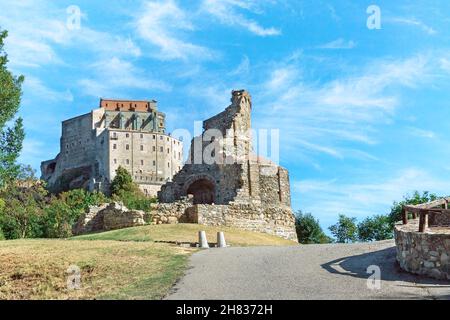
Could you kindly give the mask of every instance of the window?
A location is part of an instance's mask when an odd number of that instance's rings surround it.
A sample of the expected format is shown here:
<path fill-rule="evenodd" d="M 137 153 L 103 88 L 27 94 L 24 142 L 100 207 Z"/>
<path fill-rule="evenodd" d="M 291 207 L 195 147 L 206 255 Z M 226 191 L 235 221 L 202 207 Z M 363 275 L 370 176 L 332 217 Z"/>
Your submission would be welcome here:
<path fill-rule="evenodd" d="M 171 149 L 167 148 L 167 153 L 170 154 L 170 150 Z"/>
<path fill-rule="evenodd" d="M 181 153 L 179 151 L 178 155 L 178 159 L 181 160 Z"/>
<path fill-rule="evenodd" d="M 156 135 L 153 135 L 153 139 L 155 140 L 156 139 Z"/>
<path fill-rule="evenodd" d="M 170 163 L 168 163 L 168 168 L 170 168 Z"/>
<path fill-rule="evenodd" d="M 126 138 L 129 138 L 129 134 L 127 132 L 126 134 Z"/>
<path fill-rule="evenodd" d="M 144 138 L 143 134 L 140 134 L 140 138 L 143 139 Z"/>
<path fill-rule="evenodd" d="M 140 147 L 141 152 L 142 151 L 144 150 L 144 146 L 142 144 Z"/>
<path fill-rule="evenodd" d="M 126 159 L 126 163 L 128 166 L 130 162 L 129 159 Z"/>
<path fill-rule="evenodd" d="M 154 153 L 156 151 L 156 147 L 154 145 L 152 149 L 153 151 Z"/>
<path fill-rule="evenodd" d="M 129 144 L 126 145 L 126 150 L 129 150 Z"/>
<path fill-rule="evenodd" d="M 167 142 L 169 142 L 169 138 L 167 136 Z"/>
<path fill-rule="evenodd" d="M 160 148 L 160 152 L 163 152 L 163 147 L 161 146 Z"/>
<path fill-rule="evenodd" d="M 153 160 L 153 166 L 157 165 L 156 164 L 156 162 L 157 161 Z"/>
<path fill-rule="evenodd" d="M 144 165 L 144 160 L 141 160 L 141 165 Z"/>
<path fill-rule="evenodd" d="M 113 160 L 114 164 L 117 164 L 117 159 L 115 159 Z"/>
<path fill-rule="evenodd" d="M 117 145 L 115 144 L 113 144 L 113 148 L 114 150 L 117 149 Z"/>
<path fill-rule="evenodd" d="M 161 134 L 160 139 L 161 140 L 163 140 L 163 136 Z"/>

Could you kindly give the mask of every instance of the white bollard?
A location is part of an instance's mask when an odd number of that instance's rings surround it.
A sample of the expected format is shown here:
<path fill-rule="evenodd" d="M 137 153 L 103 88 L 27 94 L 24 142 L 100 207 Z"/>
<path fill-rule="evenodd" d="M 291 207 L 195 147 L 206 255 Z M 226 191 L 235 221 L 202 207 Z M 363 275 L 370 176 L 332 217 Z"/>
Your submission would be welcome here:
<path fill-rule="evenodd" d="M 202 248 L 209 248 L 209 245 L 207 241 L 206 232 L 204 231 L 199 231 L 199 247 Z"/>
<path fill-rule="evenodd" d="M 223 248 L 227 247 L 224 235 L 224 232 L 218 232 L 217 235 L 217 247 L 219 248 Z"/>

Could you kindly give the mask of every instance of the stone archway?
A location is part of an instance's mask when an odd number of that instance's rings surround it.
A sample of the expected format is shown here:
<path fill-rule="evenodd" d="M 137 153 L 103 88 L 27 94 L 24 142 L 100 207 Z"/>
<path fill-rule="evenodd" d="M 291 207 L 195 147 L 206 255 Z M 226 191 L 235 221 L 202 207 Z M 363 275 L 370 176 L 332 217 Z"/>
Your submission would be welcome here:
<path fill-rule="evenodd" d="M 200 178 L 191 183 L 188 187 L 186 193 L 193 195 L 194 199 L 194 204 L 213 204 L 215 201 L 215 184 L 208 179 L 204 178 Z"/>

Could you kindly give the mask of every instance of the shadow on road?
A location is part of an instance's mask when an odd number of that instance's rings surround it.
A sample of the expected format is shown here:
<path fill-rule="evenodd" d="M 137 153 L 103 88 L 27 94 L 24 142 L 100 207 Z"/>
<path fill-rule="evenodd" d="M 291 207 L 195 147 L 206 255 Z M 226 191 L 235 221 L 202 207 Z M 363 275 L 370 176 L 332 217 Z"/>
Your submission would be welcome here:
<path fill-rule="evenodd" d="M 334 260 L 321 265 L 321 267 L 331 273 L 344 275 L 361 278 L 368 279 L 371 273 L 367 273 L 367 268 L 372 265 L 380 266 L 381 274 L 381 280 L 385 281 L 400 282 L 396 285 L 408 287 L 409 286 L 420 287 L 424 288 L 437 286 L 449 289 L 449 294 L 439 298 L 450 299 L 450 281 L 438 280 L 422 276 L 411 274 L 404 271 L 400 268 L 396 259 L 396 251 L 395 247 L 392 247 L 381 250 L 358 255 L 350 256 Z"/>

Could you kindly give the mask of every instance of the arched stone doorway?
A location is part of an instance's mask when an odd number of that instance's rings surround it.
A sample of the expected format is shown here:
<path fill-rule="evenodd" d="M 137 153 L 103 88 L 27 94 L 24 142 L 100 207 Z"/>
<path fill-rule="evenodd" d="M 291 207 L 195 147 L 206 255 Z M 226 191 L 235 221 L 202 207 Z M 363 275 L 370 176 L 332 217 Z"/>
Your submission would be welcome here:
<path fill-rule="evenodd" d="M 194 199 L 194 204 L 210 204 L 214 203 L 215 199 L 215 188 L 214 183 L 207 179 L 203 178 L 197 180 L 190 184 L 187 190 L 187 194 L 193 195 Z"/>

